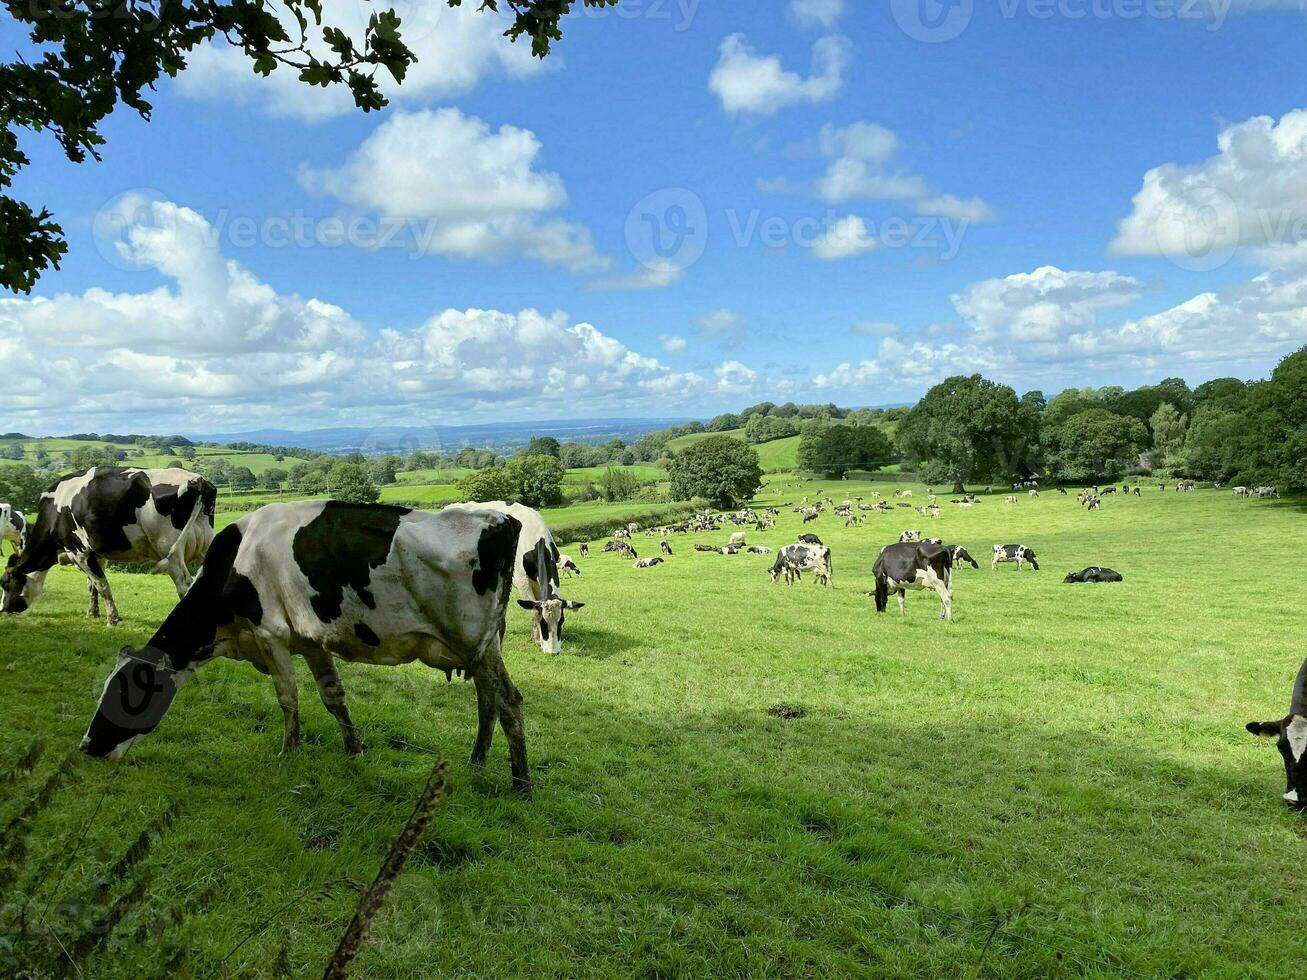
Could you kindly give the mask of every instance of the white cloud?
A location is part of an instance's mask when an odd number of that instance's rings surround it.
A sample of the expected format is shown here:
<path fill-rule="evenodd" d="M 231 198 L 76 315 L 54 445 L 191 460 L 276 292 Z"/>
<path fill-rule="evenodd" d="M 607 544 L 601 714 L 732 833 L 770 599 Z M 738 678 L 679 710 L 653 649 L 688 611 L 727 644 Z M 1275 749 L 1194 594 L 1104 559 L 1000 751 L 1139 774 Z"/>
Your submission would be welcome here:
<path fill-rule="evenodd" d="M 831 31 L 844 13 L 844 0 L 790 0 L 787 9 L 787 13 L 795 23 L 804 28 L 819 28 Z"/>
<path fill-rule="evenodd" d="M 658 261 L 640 265 L 630 272 L 615 275 L 588 283 L 585 288 L 590 291 L 633 290 L 656 289 L 665 288 L 676 283 L 684 276 L 685 268 L 669 261 Z"/>
<path fill-rule="evenodd" d="M 676 353 L 684 351 L 688 347 L 688 342 L 683 336 L 666 334 L 660 334 L 659 338 L 662 348 L 668 353 Z"/>
<path fill-rule="evenodd" d="M 718 340 L 720 347 L 729 349 L 741 346 L 748 337 L 748 320 L 744 315 L 729 309 L 724 308 L 699 316 L 694 321 L 696 331 L 701 337 Z"/>
<path fill-rule="evenodd" d="M 339 167 L 328 169 L 301 168 L 300 181 L 311 192 L 335 198 L 348 207 L 378 216 L 382 222 L 404 222 L 418 251 L 468 259 L 496 259 L 515 254 L 580 273 L 603 271 L 611 262 L 596 252 L 588 228 L 564 220 L 543 217 L 567 204 L 567 193 L 560 175 L 535 169 L 542 146 L 533 132 L 506 124 L 494 132 L 484 121 L 451 108 L 394 113 L 358 146 Z"/>
<path fill-rule="evenodd" d="M 1307 108 L 1286 113 L 1279 121 L 1264 115 L 1227 127 L 1217 136 L 1218 154 L 1198 164 L 1167 163 L 1147 172 L 1133 202 L 1133 211 L 1119 223 L 1112 251 L 1128 255 L 1163 255 L 1187 259 L 1238 247 L 1277 249 L 1301 241 L 1307 219 Z"/>
<path fill-rule="evenodd" d="M 812 253 L 815 257 L 824 261 L 837 261 L 865 253 L 875 248 L 878 243 L 862 218 L 854 214 L 833 223 L 811 248 Z"/>
<path fill-rule="evenodd" d="M 762 55 L 750 47 L 744 35 L 736 33 L 725 38 L 720 47 L 719 60 L 709 76 L 709 88 L 719 99 L 725 112 L 772 115 L 792 105 L 830 101 L 844 86 L 844 74 L 851 59 L 852 46 L 846 37 L 831 35 L 820 38 L 813 44 L 810 75 L 805 77 L 784 68 L 779 57 Z"/>
<path fill-rule="evenodd" d="M 1142 295 L 1143 286 L 1137 279 L 1114 272 L 1075 272 L 1047 266 L 1031 272 L 978 282 L 952 297 L 953 305 L 981 339 L 1005 337 L 1018 342 L 1055 342 L 1075 330 L 1093 324 L 1098 314 L 1104 311 L 1129 305 Z"/>
<path fill-rule="evenodd" d="M 512 43 L 502 36 L 509 20 L 472 2 L 453 9 L 441 0 L 387 0 L 401 17 L 401 36 L 418 57 L 400 86 L 382 69 L 376 76 L 384 93 L 396 104 L 427 102 L 467 93 L 485 77 L 529 78 L 549 69 L 548 61 L 532 57 L 529 43 Z M 221 38 L 196 50 L 189 58 L 188 68 L 175 81 L 180 92 L 191 98 L 213 101 L 248 103 L 272 116 L 312 122 L 358 111 L 344 85 L 324 89 L 302 83 L 293 69 L 279 68 L 266 78 L 254 75 L 248 57 Z M 361 39 L 369 17 L 377 8 L 364 0 L 323 0 L 323 23 L 340 26 L 356 40 Z M 283 25 L 292 37 L 298 37 L 298 26 L 284 8 L 279 8 Z M 310 49 L 322 59 L 332 55 L 320 38 L 312 37 Z"/>
<path fill-rule="evenodd" d="M 279 293 L 237 262 L 222 255 L 214 228 L 198 213 L 168 202 L 128 201 L 120 208 L 119 249 L 124 262 L 162 274 L 169 285 L 135 294 L 95 289 L 45 298 L 0 300 L 0 362 L 6 365 L 6 383 L 0 387 L 0 415 L 15 428 L 41 432 L 87 428 L 154 432 L 258 426 L 309 427 L 345 420 L 354 425 L 424 419 L 458 422 L 493 413 L 526 417 L 565 410 L 569 414 L 654 413 L 715 392 L 769 384 L 741 362 L 730 361 L 711 376 L 675 371 L 587 323 L 574 323 L 562 312 L 447 309 L 435 312 L 415 328 L 368 329 L 343 308 L 314 298 Z"/>
<path fill-rule="evenodd" d="M 916 209 L 920 214 L 939 216 L 959 223 L 976 224 L 987 223 L 997 220 L 997 212 L 977 195 L 965 200 L 949 194 L 941 194 L 916 201 Z"/>

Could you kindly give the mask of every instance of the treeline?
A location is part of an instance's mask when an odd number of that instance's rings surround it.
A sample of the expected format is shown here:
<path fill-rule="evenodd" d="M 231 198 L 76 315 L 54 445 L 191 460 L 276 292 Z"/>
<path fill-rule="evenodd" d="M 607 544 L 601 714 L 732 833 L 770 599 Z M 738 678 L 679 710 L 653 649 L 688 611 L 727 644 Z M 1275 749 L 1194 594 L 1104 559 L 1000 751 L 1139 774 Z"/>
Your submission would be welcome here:
<path fill-rule="evenodd" d="M 1117 386 L 1069 389 L 1048 400 L 1039 390 L 1018 397 L 1013 389 L 976 375 L 952 377 L 931 389 L 904 417 L 897 431 L 897 449 L 926 483 L 961 485 L 1037 477 L 1049 482 L 1102 483 L 1145 472 L 1160 477 L 1276 485 L 1288 490 L 1307 489 L 1307 352 L 1307 347 L 1286 357 L 1267 380 L 1248 382 L 1234 378 L 1218 378 L 1192 389 L 1179 377 L 1131 390 Z"/>

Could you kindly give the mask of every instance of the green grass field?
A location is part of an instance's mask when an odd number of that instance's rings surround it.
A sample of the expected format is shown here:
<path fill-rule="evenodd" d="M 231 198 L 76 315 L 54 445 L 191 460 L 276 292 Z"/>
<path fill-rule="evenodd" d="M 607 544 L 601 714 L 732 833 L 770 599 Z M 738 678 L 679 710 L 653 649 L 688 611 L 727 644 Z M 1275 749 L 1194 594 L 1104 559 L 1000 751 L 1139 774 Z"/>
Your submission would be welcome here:
<path fill-rule="evenodd" d="M 129 455 L 122 465 L 150 468 L 166 468 L 180 456 L 156 453 L 132 444 L 98 441 L 52 438 L 48 439 L 0 439 L 0 450 L 16 444 L 24 450 L 24 462 L 35 463 L 37 446 L 43 448 L 52 455 L 69 455 L 82 447 L 92 447 L 122 450 Z M 305 460 L 289 455 L 279 462 L 272 454 L 239 451 L 215 447 L 196 447 L 196 455 L 208 459 L 223 459 L 235 466 L 246 466 L 257 476 L 272 468 L 288 469 Z"/>
<path fill-rule="evenodd" d="M 758 452 L 760 464 L 765 472 L 771 473 L 783 470 L 793 469 L 797 464 L 797 454 L 800 437 L 795 436 L 753 446 Z M 737 429 L 716 433 L 693 433 L 670 441 L 667 446 L 675 452 L 680 452 L 689 446 L 715 435 L 724 435 L 744 442 L 744 429 Z"/>
<path fill-rule="evenodd" d="M 1064 496 L 1004 506 L 1001 496 L 933 522 L 904 508 L 849 530 L 833 515 L 808 526 L 834 548 L 835 588 L 769 586 L 767 557 L 696 555 L 692 544 L 727 537 L 674 538 L 670 562 L 649 572 L 597 551 L 564 592 L 588 605 L 569 618 L 563 656 L 546 657 L 530 642 L 528 615 L 511 607 L 504 659 L 523 694 L 536 793 L 529 801 L 511 795 L 502 733 L 483 774 L 465 768 L 477 720 L 472 687 L 420 668 L 344 667 L 350 705 L 370 751 L 351 760 L 301 668 L 304 750 L 279 758 L 281 718 L 269 681 L 242 663 L 205 666 L 155 732 L 118 766 L 74 754 L 118 646 L 143 643 L 176 599 L 165 577 L 115 574 L 112 581 L 126 624 L 113 630 L 84 619 L 85 581 L 62 568 L 32 611 L 0 621 L 0 974 L 130 977 L 169 973 L 260 977 L 317 975 L 410 808 L 437 751 L 451 761 L 451 794 L 382 915 L 356 974 L 364 977 L 457 976 L 1289 976 L 1299 971 L 1307 916 L 1307 823 L 1283 806 L 1279 753 L 1243 732 L 1245 721 L 1281 717 L 1303 654 L 1302 611 L 1307 594 L 1307 525 L 1302 504 L 1237 501 L 1226 493 L 1160 494 L 1151 486 L 1142 500 L 1111 499 L 1092 515 Z M 879 548 L 910 527 L 969 547 L 984 567 L 957 573 L 954 624 L 940 623 L 934 595 L 909 594 L 907 619 L 872 612 L 870 568 Z M 1044 571 L 988 570 L 989 546 L 1015 541 L 1036 549 Z M 1064 574 L 1090 564 L 1109 564 L 1127 577 L 1121 586 L 1062 586 Z M 777 504 L 829 489 L 837 500 L 867 491 L 865 484 L 799 484 L 785 477 Z M 787 508 L 777 531 L 749 538 L 772 546 L 793 540 L 801 527 Z"/>

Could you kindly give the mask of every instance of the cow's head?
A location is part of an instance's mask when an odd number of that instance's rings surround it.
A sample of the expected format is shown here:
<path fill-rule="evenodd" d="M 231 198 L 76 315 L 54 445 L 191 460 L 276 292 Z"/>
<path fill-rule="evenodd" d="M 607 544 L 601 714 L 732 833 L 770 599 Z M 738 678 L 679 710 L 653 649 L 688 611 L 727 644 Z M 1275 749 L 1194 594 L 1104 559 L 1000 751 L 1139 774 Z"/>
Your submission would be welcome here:
<path fill-rule="evenodd" d="M 1079 583 L 1081 574 L 1073 571 L 1064 578 L 1064 584 L 1074 584 Z"/>
<path fill-rule="evenodd" d="M 117 664 L 106 681 L 97 708 L 80 745 L 81 751 L 98 758 L 121 759 L 132 745 L 154 730 L 170 706 L 178 690 L 193 674 L 193 669 L 174 669 L 163 651 L 148 647 L 140 651 L 125 646 L 120 652 Z"/>
<path fill-rule="evenodd" d="M 1260 737 L 1275 738 L 1285 766 L 1286 776 L 1286 788 L 1284 799 L 1289 805 L 1297 809 L 1307 808 L 1307 707 L 1304 703 L 1307 699 L 1307 661 L 1303 662 L 1294 685 L 1289 715 L 1279 721 L 1251 722 L 1246 725 L 1247 732 Z"/>
<path fill-rule="evenodd" d="M 13 613 L 21 613 L 30 607 L 39 597 L 43 591 L 46 575 L 45 571 L 26 573 L 18 569 L 20 554 L 12 554 L 9 559 L 5 571 L 0 577 L 0 612 Z"/>
<path fill-rule="evenodd" d="M 535 620 L 534 634 L 543 652 L 556 655 L 561 652 L 562 636 L 566 610 L 579 610 L 586 604 L 554 597 L 543 600 L 518 600 L 520 607 L 533 611 Z"/>
<path fill-rule="evenodd" d="M 1022 556 L 1026 562 L 1030 564 L 1033 570 L 1040 571 L 1040 567 L 1036 559 L 1036 556 L 1034 551 L 1023 546 L 1023 552 Z"/>

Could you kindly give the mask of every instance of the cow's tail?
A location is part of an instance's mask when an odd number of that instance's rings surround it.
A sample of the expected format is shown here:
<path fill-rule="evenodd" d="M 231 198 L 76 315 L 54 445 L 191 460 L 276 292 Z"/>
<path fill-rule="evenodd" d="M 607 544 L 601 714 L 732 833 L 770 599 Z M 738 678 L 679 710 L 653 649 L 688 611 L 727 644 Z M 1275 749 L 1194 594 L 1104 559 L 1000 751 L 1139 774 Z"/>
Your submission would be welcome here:
<path fill-rule="evenodd" d="M 196 493 L 197 498 L 193 503 L 191 515 L 166 555 L 156 564 L 156 572 L 164 573 L 176 557 L 186 566 L 193 561 L 203 561 L 214 539 L 214 502 L 199 488 L 189 485 L 184 490 Z"/>

